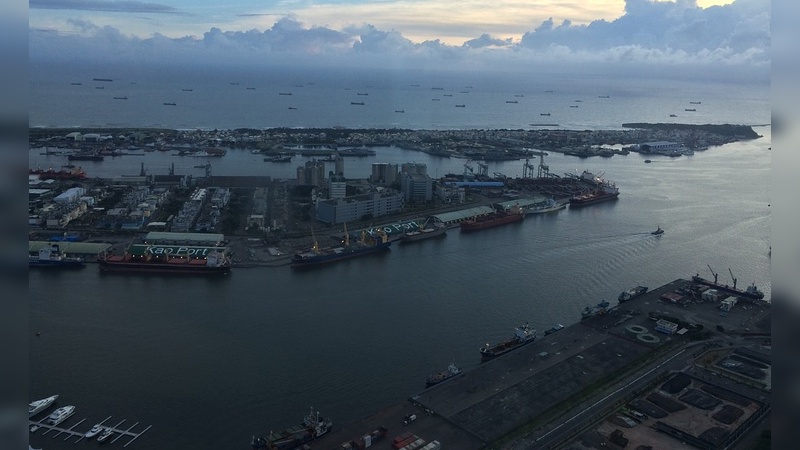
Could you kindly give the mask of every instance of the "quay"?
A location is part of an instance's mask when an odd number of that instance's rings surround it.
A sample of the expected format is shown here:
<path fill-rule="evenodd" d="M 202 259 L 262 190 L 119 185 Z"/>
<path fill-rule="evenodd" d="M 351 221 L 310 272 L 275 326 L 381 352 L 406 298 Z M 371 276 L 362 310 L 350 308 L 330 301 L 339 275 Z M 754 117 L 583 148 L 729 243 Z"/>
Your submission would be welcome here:
<path fill-rule="evenodd" d="M 409 431 L 427 442 L 439 441 L 443 448 L 464 450 L 491 449 L 566 448 L 581 440 L 604 446 L 626 435 L 634 443 L 667 449 L 685 440 L 697 448 L 722 448 L 735 442 L 770 411 L 769 376 L 759 380 L 760 373 L 770 370 L 740 370 L 726 358 L 747 361 L 755 367 L 771 367 L 769 352 L 760 345 L 769 335 L 769 303 L 740 301 L 736 307 L 722 314 L 719 303 L 701 298 L 692 280 L 679 279 L 545 336 L 541 329 L 537 340 L 411 396 L 408 400 L 388 407 L 354 423 L 341 426 L 310 444 L 312 449 L 347 449 L 346 444 L 384 426 L 387 430 L 384 442 L 372 443 L 371 448 L 388 449 L 393 438 Z M 647 421 L 630 415 L 633 424 L 648 422 L 650 427 L 631 428 L 617 419 L 633 403 L 646 410 L 652 399 L 661 395 L 661 384 L 684 373 L 692 396 L 712 398 L 730 410 L 741 410 L 741 417 L 729 423 L 715 422 L 683 396 L 669 400 L 688 410 L 659 415 L 660 407 L 653 408 Z M 677 329 L 669 335 L 656 329 L 671 321 L 677 322 Z M 404 419 L 413 414 L 418 419 L 404 425 Z M 696 429 L 704 422 L 713 422 L 704 429 Z M 678 295 L 684 295 L 683 302 L 674 302 Z M 476 347 L 475 359 L 481 358 Z"/>

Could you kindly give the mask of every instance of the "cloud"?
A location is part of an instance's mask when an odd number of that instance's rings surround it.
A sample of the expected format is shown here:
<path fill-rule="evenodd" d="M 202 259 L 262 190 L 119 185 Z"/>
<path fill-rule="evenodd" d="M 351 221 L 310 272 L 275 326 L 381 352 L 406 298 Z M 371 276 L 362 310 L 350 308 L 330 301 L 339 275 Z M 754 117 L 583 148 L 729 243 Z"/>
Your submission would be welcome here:
<path fill-rule="evenodd" d="M 306 25 L 293 15 L 283 16 L 263 30 L 226 31 L 214 26 L 200 36 L 168 37 L 159 33 L 147 38 L 129 36 L 110 26 L 99 26 L 88 20 L 68 20 L 67 29 L 55 33 L 50 29 L 30 28 L 30 61 L 104 61 L 129 62 L 126 58 L 135 58 L 136 64 L 181 64 L 195 67 L 216 65 L 264 67 L 297 66 L 310 68 L 337 67 L 404 67 L 437 68 L 453 70 L 526 71 L 590 70 L 596 72 L 675 74 L 680 77 L 713 75 L 768 80 L 770 65 L 770 3 L 765 0 L 738 0 L 728 5 L 703 8 L 696 6 L 695 0 L 660 2 L 649 0 L 627 0 L 624 15 L 614 20 L 597 20 L 584 24 L 548 19 L 532 27 L 519 38 L 498 38 L 486 32 L 459 45 L 450 45 L 437 38 L 415 43 L 397 30 L 385 30 L 371 24 L 351 25 L 340 27 Z"/>
<path fill-rule="evenodd" d="M 105 0 L 29 0 L 29 7 L 33 9 L 79 10 L 84 11 L 114 12 L 127 13 L 148 13 L 171 14 L 178 14 L 179 12 L 176 8 L 166 5 L 128 0 L 121 1 Z"/>
<path fill-rule="evenodd" d="M 501 39 L 493 38 L 488 34 L 484 33 L 480 37 L 466 41 L 463 45 L 470 48 L 500 47 L 510 47 L 513 43 L 513 39 L 509 38 L 505 39 Z"/>

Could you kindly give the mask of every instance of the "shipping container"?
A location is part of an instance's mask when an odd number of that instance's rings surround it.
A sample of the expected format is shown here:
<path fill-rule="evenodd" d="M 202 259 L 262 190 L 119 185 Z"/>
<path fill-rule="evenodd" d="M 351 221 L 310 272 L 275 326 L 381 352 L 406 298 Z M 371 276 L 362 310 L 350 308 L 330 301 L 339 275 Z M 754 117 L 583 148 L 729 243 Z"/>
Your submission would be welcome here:
<path fill-rule="evenodd" d="M 416 436 L 413 437 L 417 438 L 410 443 L 401 448 L 400 450 L 419 450 L 421 447 L 425 445 L 426 441 Z"/>
<path fill-rule="evenodd" d="M 438 440 L 434 440 L 423 447 L 419 450 L 439 450 L 441 449 L 441 445 Z"/>
<path fill-rule="evenodd" d="M 395 443 L 392 444 L 395 449 L 399 450 L 415 441 L 420 438 L 418 436 L 411 434 L 412 435 L 408 437 L 402 441 Z"/>
<path fill-rule="evenodd" d="M 396 444 L 405 440 L 414 435 L 410 432 L 405 432 L 393 438 L 393 444 Z"/>

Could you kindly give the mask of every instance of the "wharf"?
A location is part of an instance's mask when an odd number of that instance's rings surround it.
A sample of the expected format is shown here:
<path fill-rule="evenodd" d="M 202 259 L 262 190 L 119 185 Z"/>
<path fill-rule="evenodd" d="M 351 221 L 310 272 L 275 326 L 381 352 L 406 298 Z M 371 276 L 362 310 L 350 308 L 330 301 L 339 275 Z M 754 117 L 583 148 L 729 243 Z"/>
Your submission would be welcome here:
<path fill-rule="evenodd" d="M 656 321 L 651 320 L 650 313 L 677 318 L 693 323 L 724 324 L 728 330 L 744 329 L 750 319 L 753 323 L 769 315 L 769 308 L 761 307 L 759 314 L 748 311 L 736 317 L 720 317 L 716 305 L 693 304 L 688 308 L 661 301 L 661 295 L 685 288 L 691 281 L 679 279 L 611 309 L 604 314 L 585 319 L 546 336 L 541 333 L 536 342 L 519 348 L 501 357 L 491 360 L 413 396 L 406 402 L 390 406 L 355 423 L 333 431 L 312 444 L 312 448 L 335 449 L 382 426 L 388 429 L 386 441 L 409 430 L 426 441 L 438 440 L 443 447 L 467 450 L 486 448 L 512 448 L 523 440 L 530 439 L 542 448 L 557 448 L 587 424 L 582 419 L 571 423 L 567 416 L 575 417 L 592 408 L 595 415 L 614 401 L 624 401 L 628 390 L 621 388 L 609 393 L 612 386 L 629 377 L 642 384 L 654 380 L 669 370 L 678 370 L 686 364 L 684 358 L 677 358 L 690 342 L 687 335 L 666 335 L 655 331 Z M 654 339 L 638 339 L 633 330 L 646 330 Z M 419 419 L 407 425 L 402 424 L 404 417 L 415 413 Z M 372 444 L 377 448 L 389 448 L 389 443 Z M 475 359 L 480 357 L 476 348 Z"/>
<path fill-rule="evenodd" d="M 29 420 L 29 427 L 38 427 L 30 433 L 36 433 L 40 430 L 45 430 L 41 433 L 42 437 L 52 432 L 56 432 L 51 437 L 54 439 L 59 437 L 63 434 L 67 434 L 63 441 L 67 441 L 71 438 L 76 438 L 73 443 L 76 444 L 85 439 L 90 439 L 85 436 L 85 432 L 81 432 L 75 431 L 75 428 L 84 423 L 86 419 L 82 419 L 68 428 L 49 425 L 46 421 L 48 416 L 45 416 L 37 421 Z M 114 433 L 109 443 L 113 443 L 124 437 L 130 438 L 122 447 L 126 447 L 132 443 L 153 426 L 149 425 L 141 431 L 131 431 L 139 425 L 139 421 L 124 429 L 122 427 L 126 419 L 124 419 L 112 426 L 105 425 L 113 416 L 108 416 L 102 421 L 98 423 L 106 428 L 110 428 Z"/>

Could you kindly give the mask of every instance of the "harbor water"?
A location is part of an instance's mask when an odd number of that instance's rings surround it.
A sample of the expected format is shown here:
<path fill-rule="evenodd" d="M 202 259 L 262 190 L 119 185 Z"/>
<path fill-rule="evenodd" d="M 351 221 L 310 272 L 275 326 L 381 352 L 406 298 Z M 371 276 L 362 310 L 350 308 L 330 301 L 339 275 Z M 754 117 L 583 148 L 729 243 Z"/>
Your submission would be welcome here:
<path fill-rule="evenodd" d="M 338 424 L 354 421 L 424 389 L 426 377 L 454 362 L 466 370 L 480 363 L 479 347 L 509 337 L 520 321 L 528 321 L 541 332 L 557 323 L 576 323 L 584 306 L 606 300 L 614 304 L 620 291 L 639 285 L 654 287 L 699 273 L 709 279 L 709 266 L 731 284 L 729 268 L 742 288 L 753 282 L 770 297 L 770 128 L 755 127 L 763 138 L 724 145 L 677 158 L 656 158 L 648 165 L 640 154 L 584 159 L 552 153 L 545 158 L 553 173 L 592 171 L 616 182 L 621 194 L 618 200 L 550 214 L 528 216 L 523 222 L 465 235 L 451 229 L 444 238 L 394 247 L 388 252 L 299 273 L 286 267 L 236 269 L 226 278 L 190 278 L 102 275 L 94 264 L 79 271 L 31 271 L 29 277 L 30 321 L 30 398 L 36 399 L 59 393 L 59 405 L 77 405 L 74 421 L 86 417 L 85 428 L 109 415 L 154 426 L 129 448 L 247 448 L 252 434 L 264 434 L 294 425 L 313 407 Z M 142 163 L 155 173 L 164 173 L 174 160 L 177 172 L 202 174 L 196 158 L 183 158 L 156 152 L 139 157 L 121 157 L 82 165 L 91 177 L 138 173 Z M 439 158 L 386 146 L 373 157 L 346 159 L 345 175 L 350 178 L 367 177 L 371 162 L 425 163 L 432 178 L 463 171 L 464 160 Z M 283 168 L 245 150 L 233 150 L 213 163 L 214 175 L 267 175 L 288 179 L 301 160 Z M 75 448 L 71 442 L 39 435 L 31 434 L 31 445 L 47 449 Z M 523 161 L 490 163 L 489 171 L 521 176 Z M 58 165 L 65 157 L 45 156 L 35 148 L 30 155 L 31 166 Z M 666 231 L 661 237 L 650 234 L 659 226 Z"/>

